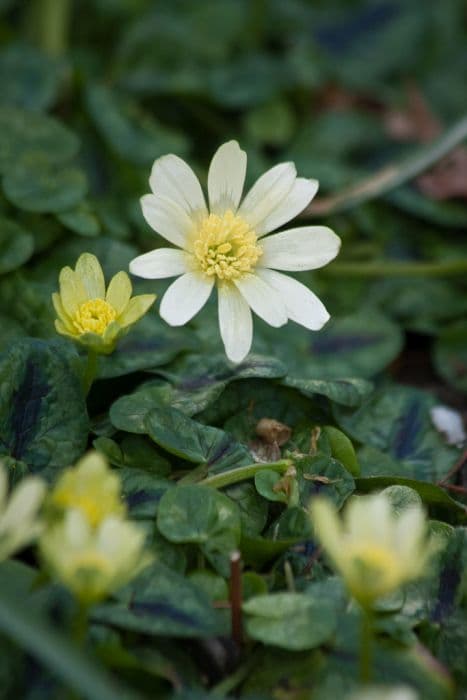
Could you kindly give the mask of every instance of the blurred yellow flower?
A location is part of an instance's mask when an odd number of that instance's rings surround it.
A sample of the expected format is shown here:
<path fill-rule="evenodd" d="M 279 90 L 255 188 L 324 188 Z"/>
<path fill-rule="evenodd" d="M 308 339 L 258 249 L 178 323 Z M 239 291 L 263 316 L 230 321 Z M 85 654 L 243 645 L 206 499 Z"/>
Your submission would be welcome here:
<path fill-rule="evenodd" d="M 97 452 L 91 452 L 80 460 L 75 466 L 64 471 L 60 476 L 50 496 L 50 503 L 61 510 L 72 509 L 80 510 L 92 528 L 96 528 L 107 516 L 123 517 L 127 511 L 122 501 L 120 479 L 109 467 L 104 457 Z"/>
<path fill-rule="evenodd" d="M 30 543 L 39 535 L 41 528 L 41 523 L 38 517 L 38 513 L 44 497 L 46 489 L 44 482 L 38 477 L 32 476 L 25 477 L 13 491 L 8 499 L 8 478 L 5 468 L 0 463 L 0 561 L 4 560 L 26 545 Z"/>
<path fill-rule="evenodd" d="M 129 327 L 139 320 L 155 301 L 156 296 L 152 294 L 140 295 L 131 298 L 132 286 L 128 274 L 122 270 L 111 279 L 106 292 L 103 271 L 97 258 L 93 254 L 85 253 L 79 257 L 74 271 L 69 267 L 62 268 L 59 278 L 60 292 L 52 295 L 53 304 L 58 317 L 55 322 L 57 332 L 71 338 L 99 354 L 108 354 L 113 351 L 118 339 L 128 331 Z"/>
<path fill-rule="evenodd" d="M 59 580 L 73 592 L 83 605 L 88 605 L 102 599 L 108 594 L 125 585 L 153 559 L 144 550 L 145 532 L 131 522 L 112 516 L 106 517 L 94 530 L 81 510 L 74 509 L 66 511 L 64 518 L 61 522 L 50 527 L 44 532 L 39 541 L 41 555 L 52 575 Z"/>
<path fill-rule="evenodd" d="M 351 593 L 363 607 L 369 608 L 375 600 L 392 592 L 407 581 L 417 578 L 423 573 L 427 561 L 433 550 L 427 544 L 427 525 L 425 515 L 419 506 L 412 506 L 397 516 L 393 513 L 390 502 L 384 494 L 353 497 L 344 511 L 343 521 L 340 520 L 335 506 L 325 499 L 317 498 L 311 506 L 311 517 L 316 534 L 337 571 L 342 575 Z"/>

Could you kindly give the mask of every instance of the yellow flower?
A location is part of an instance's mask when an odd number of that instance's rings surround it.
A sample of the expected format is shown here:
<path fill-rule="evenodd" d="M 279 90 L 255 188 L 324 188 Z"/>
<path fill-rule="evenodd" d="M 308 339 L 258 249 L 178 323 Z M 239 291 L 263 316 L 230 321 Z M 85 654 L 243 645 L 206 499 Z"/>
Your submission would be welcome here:
<path fill-rule="evenodd" d="M 46 529 L 39 542 L 41 555 L 51 574 L 71 590 L 82 603 L 87 605 L 98 601 L 127 583 L 144 567 L 151 561 L 150 555 L 144 552 L 145 532 L 131 522 L 112 516 L 105 518 L 96 529 L 92 528 L 82 511 L 73 509 L 66 512 L 63 521 Z"/>
<path fill-rule="evenodd" d="M 124 516 L 126 511 L 121 495 L 121 485 L 118 476 L 110 470 L 104 457 L 96 452 L 91 452 L 80 460 L 75 466 L 64 471 L 58 480 L 51 494 L 50 503 L 61 510 L 72 509 L 79 509 L 87 520 L 91 527 L 95 528 L 108 516 L 113 515 L 117 517 Z"/>
<path fill-rule="evenodd" d="M 406 582 L 421 576 L 432 550 L 427 544 L 427 524 L 422 508 L 414 505 L 397 516 L 393 512 L 388 498 L 383 494 L 352 498 L 345 510 L 343 522 L 339 519 L 335 506 L 325 499 L 317 498 L 311 506 L 311 516 L 315 532 L 337 571 L 341 573 L 352 595 L 367 609 L 375 600 L 392 592 Z"/>
<path fill-rule="evenodd" d="M 4 560 L 35 539 L 39 535 L 42 526 L 37 515 L 45 494 L 45 484 L 39 477 L 29 476 L 23 479 L 8 498 L 8 478 L 5 468 L 0 463 L 0 561 Z"/>
<path fill-rule="evenodd" d="M 79 257 L 74 271 L 69 266 L 62 269 L 59 278 L 60 292 L 52 295 L 53 304 L 58 317 L 55 322 L 56 332 L 67 336 L 100 354 L 109 354 L 114 350 L 117 340 L 128 331 L 129 327 L 141 318 L 155 301 L 156 296 L 152 294 L 132 297 L 132 286 L 128 275 L 122 270 L 111 279 L 106 292 L 103 271 L 97 258 L 93 254 L 85 253 Z"/>

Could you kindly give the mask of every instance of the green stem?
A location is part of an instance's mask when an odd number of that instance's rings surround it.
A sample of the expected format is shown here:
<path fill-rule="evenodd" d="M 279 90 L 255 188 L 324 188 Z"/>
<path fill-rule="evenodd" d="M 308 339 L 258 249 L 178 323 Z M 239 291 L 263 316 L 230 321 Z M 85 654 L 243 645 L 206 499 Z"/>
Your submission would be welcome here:
<path fill-rule="evenodd" d="M 362 203 L 384 195 L 414 178 L 432 166 L 467 138 L 467 116 L 464 116 L 438 139 L 400 162 L 391 164 L 365 178 L 339 193 L 326 197 L 316 199 L 303 211 L 302 216 L 320 216 L 338 213 L 351 209 Z"/>
<path fill-rule="evenodd" d="M 37 43 L 43 51 L 54 57 L 62 56 L 66 51 L 68 44 L 68 35 L 71 22 L 72 6 L 72 0 L 31 0 L 28 16 L 28 21 L 30 33 L 35 37 Z"/>
<path fill-rule="evenodd" d="M 252 478 L 259 472 L 266 469 L 284 473 L 292 464 L 292 460 L 282 460 L 272 463 L 257 463 L 234 469 L 210 476 L 197 483 L 215 488 L 220 488 Z"/>
<path fill-rule="evenodd" d="M 98 355 L 92 350 L 88 350 L 87 362 L 86 367 L 84 375 L 83 382 L 84 391 L 86 396 L 88 395 L 92 385 L 97 373 L 98 363 Z"/>
<path fill-rule="evenodd" d="M 322 272 L 322 274 L 334 276 L 371 277 L 378 277 L 391 276 L 395 277 L 408 276 L 432 276 L 436 277 L 441 276 L 459 275 L 467 273 L 467 259 L 439 262 L 401 262 L 387 261 L 365 262 L 337 262 Z"/>
<path fill-rule="evenodd" d="M 255 664 L 256 660 L 253 656 L 243 663 L 230 675 L 225 678 L 212 688 L 210 692 L 210 696 L 215 697 L 221 697 L 223 698 L 230 693 L 242 683 L 248 676 Z"/>
<path fill-rule="evenodd" d="M 373 616 L 371 610 L 369 609 L 362 608 L 361 629 L 359 668 L 360 683 L 367 684 L 370 682 L 372 673 L 373 647 L 374 640 L 373 627 Z"/>
<path fill-rule="evenodd" d="M 72 630 L 72 637 L 78 647 L 83 647 L 87 636 L 89 612 L 89 607 L 86 603 L 79 602 L 73 621 Z"/>

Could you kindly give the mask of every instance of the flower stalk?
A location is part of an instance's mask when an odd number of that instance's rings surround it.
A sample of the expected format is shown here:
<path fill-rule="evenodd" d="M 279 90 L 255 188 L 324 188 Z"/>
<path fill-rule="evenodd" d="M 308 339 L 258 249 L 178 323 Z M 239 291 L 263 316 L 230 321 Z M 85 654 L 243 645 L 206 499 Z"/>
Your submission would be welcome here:
<path fill-rule="evenodd" d="M 265 469 L 276 471 L 280 473 L 284 473 L 292 466 L 292 461 L 288 459 L 284 459 L 273 463 L 256 463 L 240 467 L 207 477 L 199 482 L 199 484 L 212 487 L 218 489 L 246 480 L 253 478 L 258 473 Z"/>
<path fill-rule="evenodd" d="M 37 37 L 37 42 L 42 50 L 51 56 L 56 57 L 62 56 L 66 52 L 68 45 L 69 30 L 71 21 L 72 7 L 72 0 L 33 0 L 28 10 L 28 22 L 31 33 Z"/>
<path fill-rule="evenodd" d="M 366 608 L 362 607 L 361 629 L 359 659 L 359 679 L 362 684 L 370 684 L 372 673 L 374 638 L 374 623 L 373 614 L 370 608 Z"/>
<path fill-rule="evenodd" d="M 86 366 L 83 379 L 83 384 L 84 392 L 86 396 L 89 394 L 91 387 L 95 379 L 97 374 L 98 364 L 98 355 L 94 350 L 90 349 L 88 350 Z"/>

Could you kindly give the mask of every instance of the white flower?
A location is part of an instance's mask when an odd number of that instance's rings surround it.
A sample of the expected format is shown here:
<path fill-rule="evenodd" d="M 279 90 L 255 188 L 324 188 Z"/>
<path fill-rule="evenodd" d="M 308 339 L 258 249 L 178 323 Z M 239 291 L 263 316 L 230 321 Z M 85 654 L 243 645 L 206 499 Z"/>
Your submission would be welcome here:
<path fill-rule="evenodd" d="M 128 583 L 145 566 L 151 561 L 151 556 L 144 551 L 145 532 L 133 523 L 111 515 L 104 519 L 97 528 L 93 528 L 83 513 L 78 508 L 66 511 L 63 521 L 48 528 L 42 536 L 39 543 L 42 556 L 52 574 L 64 584 L 82 601 L 86 603 L 95 602 Z"/>
<path fill-rule="evenodd" d="M 46 489 L 44 483 L 40 478 L 33 476 L 25 477 L 14 490 L 8 500 L 8 478 L 5 468 L 0 463 L 0 561 L 6 559 L 18 550 L 33 541 L 41 531 L 41 524 L 38 518 L 38 512 L 44 498 Z"/>
<path fill-rule="evenodd" d="M 311 516 L 315 533 L 336 569 L 340 572 L 353 596 L 365 607 L 370 607 L 376 599 L 392 592 L 405 583 L 422 575 L 428 560 L 433 552 L 433 543 L 427 542 L 427 520 L 421 507 L 413 505 L 397 516 L 393 513 L 389 499 L 384 493 L 353 497 L 345 508 L 343 520 L 339 518 L 336 507 L 324 498 L 316 498 L 311 504 Z"/>
<path fill-rule="evenodd" d="M 235 140 L 222 145 L 213 156 L 208 173 L 209 210 L 196 175 L 183 160 L 174 155 L 167 155 L 155 161 L 149 182 L 153 193 L 141 198 L 143 214 L 151 227 L 179 249 L 161 248 L 139 256 L 130 263 L 130 271 L 138 276 L 150 279 L 177 277 L 165 293 L 160 308 L 161 317 L 172 326 L 180 326 L 192 319 L 206 303 L 215 285 L 218 291 L 219 325 L 227 356 L 234 362 L 242 361 L 250 350 L 253 334 L 251 310 L 272 326 L 280 327 L 290 319 L 312 330 L 318 330 L 329 320 L 329 315 L 321 301 L 302 284 L 275 270 L 294 271 L 312 270 L 324 266 L 338 254 L 340 238 L 326 226 L 305 226 L 292 229 L 264 238 L 268 234 L 296 216 L 308 205 L 318 189 L 318 181 L 298 178 L 293 163 L 283 163 L 275 166 L 260 177 L 241 202 L 247 158 Z"/>

